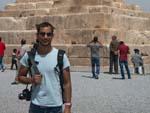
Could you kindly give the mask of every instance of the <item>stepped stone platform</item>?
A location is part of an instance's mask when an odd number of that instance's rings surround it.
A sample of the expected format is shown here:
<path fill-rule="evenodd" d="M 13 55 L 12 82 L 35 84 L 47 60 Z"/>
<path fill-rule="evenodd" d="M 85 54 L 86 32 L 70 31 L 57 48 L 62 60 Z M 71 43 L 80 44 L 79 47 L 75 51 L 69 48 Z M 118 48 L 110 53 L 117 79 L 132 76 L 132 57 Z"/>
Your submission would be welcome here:
<path fill-rule="evenodd" d="M 3 39 L 7 45 L 6 53 L 5 57 L 6 63 L 10 63 L 11 53 L 12 49 L 20 47 L 20 40 L 23 38 L 27 40 L 27 44 L 31 45 L 31 44 L 36 38 L 35 32 L 36 34 L 35 25 L 43 21 L 47 21 L 51 23 L 56 27 L 54 40 L 53 43 L 54 46 L 65 49 L 70 59 L 72 66 L 90 66 L 90 52 L 86 45 L 86 44 L 93 39 L 93 36 L 98 36 L 100 41 L 103 43 L 104 47 L 100 51 L 102 59 L 102 64 L 107 66 L 109 62 L 109 50 L 108 46 L 111 40 L 111 35 L 116 35 L 120 41 L 122 40 L 129 45 L 131 50 L 131 55 L 134 48 L 140 48 L 141 52 L 145 54 L 144 61 L 148 65 L 150 62 L 150 17 L 150 13 L 146 13 L 141 10 L 139 6 L 135 5 L 130 5 L 126 4 L 123 0 L 41 0 L 15 0 L 17 2 L 6 5 L 5 10 L 0 12 L 0 35 Z"/>

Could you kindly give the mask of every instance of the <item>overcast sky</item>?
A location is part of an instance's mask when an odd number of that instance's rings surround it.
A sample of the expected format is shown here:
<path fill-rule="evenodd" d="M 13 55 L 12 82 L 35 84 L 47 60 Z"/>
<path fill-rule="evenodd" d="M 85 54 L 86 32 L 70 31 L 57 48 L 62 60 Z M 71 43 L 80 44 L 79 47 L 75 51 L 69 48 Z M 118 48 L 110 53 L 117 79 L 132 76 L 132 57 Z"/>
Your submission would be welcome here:
<path fill-rule="evenodd" d="M 135 4 L 139 5 L 142 9 L 148 12 L 150 12 L 150 0 L 123 0 L 130 4 Z M 0 0 L 0 10 L 3 10 L 4 6 L 9 3 L 15 2 L 17 0 Z M 43 0 L 41 0 L 41 1 L 42 1 Z"/>

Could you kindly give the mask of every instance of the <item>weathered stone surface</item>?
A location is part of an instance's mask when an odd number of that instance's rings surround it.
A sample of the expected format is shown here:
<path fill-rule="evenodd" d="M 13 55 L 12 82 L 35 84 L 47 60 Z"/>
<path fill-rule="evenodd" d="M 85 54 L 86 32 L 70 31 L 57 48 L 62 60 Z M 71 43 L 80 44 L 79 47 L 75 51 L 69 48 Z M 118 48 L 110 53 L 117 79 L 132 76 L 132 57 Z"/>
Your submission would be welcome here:
<path fill-rule="evenodd" d="M 13 48 L 20 46 L 20 41 L 22 38 L 26 39 L 28 44 L 30 44 L 34 41 L 36 37 L 35 32 L 36 34 L 35 25 L 40 23 L 44 21 L 47 21 L 51 23 L 55 26 L 55 33 L 53 41 L 53 45 L 57 47 L 65 50 L 68 55 L 71 62 L 71 65 L 76 66 L 85 66 L 90 65 L 90 50 L 86 46 L 87 43 L 92 40 L 93 36 L 98 36 L 100 41 L 103 43 L 104 47 L 100 50 L 101 58 L 102 65 L 106 66 L 109 62 L 109 51 L 108 46 L 110 42 L 112 35 L 116 35 L 120 41 L 121 39 L 130 46 L 131 54 L 133 53 L 133 48 L 138 48 L 145 54 L 150 55 L 150 13 L 145 13 L 136 5 L 131 5 L 125 4 L 123 0 L 41 0 L 16 0 L 16 3 L 8 4 L 5 11 L 0 11 L 0 36 L 2 36 L 7 45 L 6 56 L 5 58 L 10 62 L 10 54 Z M 144 61 L 146 63 L 150 63 L 150 56 L 145 56 Z"/>
<path fill-rule="evenodd" d="M 25 18 L 19 19 L 20 18 L 16 19 L 12 17 L 1 17 L 0 20 L 0 31 L 13 30 L 25 30 L 26 28 L 26 19 Z"/>
<path fill-rule="evenodd" d="M 0 33 L 1 35 L 0 36 L 5 38 L 3 40 L 8 44 L 19 44 L 20 46 L 20 42 L 22 38 L 25 39 L 26 39 L 28 45 L 29 44 L 30 44 L 37 38 L 35 37 L 36 35 L 35 31 L 21 31 L 17 30 L 19 31 L 1 31 Z"/>
<path fill-rule="evenodd" d="M 16 0 L 16 3 L 41 2 L 41 0 Z M 42 0 L 42 1 L 53 1 L 53 0 Z M 56 1 L 54 0 L 54 1 Z"/>
<path fill-rule="evenodd" d="M 0 12 L 0 17 L 22 17 L 35 16 L 42 15 L 40 16 L 44 15 L 48 15 L 49 13 L 49 9 L 44 8 L 42 9 L 34 9 L 20 10 L 13 10 L 9 11 L 8 9 L 8 11 L 4 11 Z"/>
<path fill-rule="evenodd" d="M 8 4 L 5 8 L 5 10 L 17 10 L 30 9 L 36 9 L 36 4 L 34 3 L 22 3 L 14 4 L 16 3 L 12 4 Z"/>

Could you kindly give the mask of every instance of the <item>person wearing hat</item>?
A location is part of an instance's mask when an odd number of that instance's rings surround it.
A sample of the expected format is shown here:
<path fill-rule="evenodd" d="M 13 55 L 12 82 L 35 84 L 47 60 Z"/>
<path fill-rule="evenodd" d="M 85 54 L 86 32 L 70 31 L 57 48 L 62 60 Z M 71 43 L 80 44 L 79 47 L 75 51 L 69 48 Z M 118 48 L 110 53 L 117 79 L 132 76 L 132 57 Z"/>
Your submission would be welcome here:
<path fill-rule="evenodd" d="M 143 61 L 142 57 L 140 53 L 140 50 L 138 49 L 134 49 L 134 53 L 131 57 L 131 60 L 134 66 L 134 71 L 136 74 L 140 74 L 139 69 L 139 67 L 143 65 Z"/>

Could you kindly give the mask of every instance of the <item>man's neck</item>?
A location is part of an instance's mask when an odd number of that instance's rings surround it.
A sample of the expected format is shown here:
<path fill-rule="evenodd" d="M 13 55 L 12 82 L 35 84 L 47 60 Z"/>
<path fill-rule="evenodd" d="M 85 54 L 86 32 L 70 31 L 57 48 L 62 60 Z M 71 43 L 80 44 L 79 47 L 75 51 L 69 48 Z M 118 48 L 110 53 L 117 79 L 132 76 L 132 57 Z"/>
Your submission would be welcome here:
<path fill-rule="evenodd" d="M 48 46 L 44 47 L 46 46 L 41 46 L 39 45 L 37 49 L 38 54 L 42 55 L 46 55 L 47 54 L 52 50 L 52 46 Z"/>

